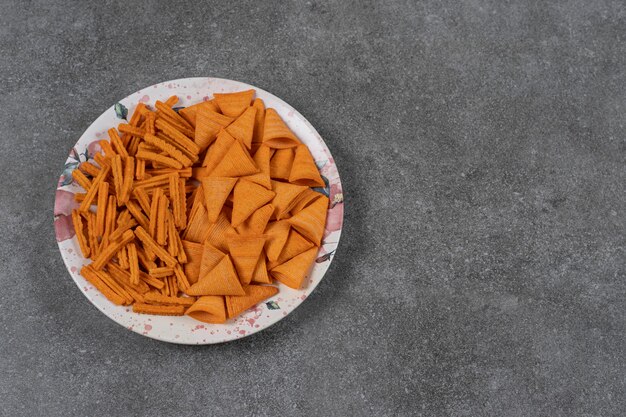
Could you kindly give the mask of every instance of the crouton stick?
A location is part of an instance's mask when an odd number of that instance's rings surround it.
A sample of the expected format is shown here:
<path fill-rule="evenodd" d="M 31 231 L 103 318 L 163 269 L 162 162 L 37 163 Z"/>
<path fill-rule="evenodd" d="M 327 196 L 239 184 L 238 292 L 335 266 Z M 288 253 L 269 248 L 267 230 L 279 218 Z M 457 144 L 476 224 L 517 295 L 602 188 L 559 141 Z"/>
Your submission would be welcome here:
<path fill-rule="evenodd" d="M 121 190 L 121 195 L 117 197 L 124 203 L 128 202 L 129 199 L 134 177 L 134 157 L 127 157 L 125 160 L 125 164 L 123 176 L 123 180 Z"/>
<path fill-rule="evenodd" d="M 200 147 L 188 137 L 186 136 L 178 130 L 172 124 L 167 121 L 163 119 L 157 118 L 155 124 L 158 129 L 163 131 L 165 135 L 166 135 L 194 154 L 198 154 L 200 151 Z"/>
<path fill-rule="evenodd" d="M 77 239 L 82 253 L 85 258 L 88 258 L 90 254 L 90 250 L 87 238 L 85 235 L 82 220 L 82 218 L 79 213 L 75 208 L 72 212 L 72 219 Z"/>
<path fill-rule="evenodd" d="M 178 97 L 175 95 L 172 95 L 163 103 L 171 108 L 178 102 Z"/>
<path fill-rule="evenodd" d="M 195 301 L 195 297 L 184 297 L 164 296 L 154 293 L 148 293 L 143 297 L 147 303 L 163 305 L 176 305 L 191 306 Z"/>
<path fill-rule="evenodd" d="M 116 154 L 112 147 L 110 142 L 104 139 L 99 141 L 100 146 L 102 149 L 106 158 L 113 158 Z"/>
<path fill-rule="evenodd" d="M 112 159 L 111 163 L 113 178 L 114 186 L 116 194 L 118 197 L 118 203 L 120 206 L 123 204 L 119 197 L 122 193 L 123 175 L 122 159 L 120 155 L 115 155 Z"/>
<path fill-rule="evenodd" d="M 136 219 L 132 218 L 128 220 L 128 221 L 117 226 L 117 228 L 110 234 L 109 239 L 111 241 L 117 240 L 122 236 L 124 232 L 131 229 L 137 225 Z"/>
<path fill-rule="evenodd" d="M 100 153 L 96 153 L 93 158 L 96 163 L 101 167 L 101 169 L 106 166 L 110 166 L 110 164 L 111 158 L 108 158 L 104 156 L 104 155 Z"/>
<path fill-rule="evenodd" d="M 116 129 L 111 127 L 108 131 L 110 141 L 114 151 L 119 155 L 123 157 L 128 157 L 128 153 Z"/>
<path fill-rule="evenodd" d="M 148 195 L 144 189 L 142 188 L 134 188 L 132 192 L 132 193 L 136 199 L 139 203 L 144 212 L 149 213 L 150 211 L 150 199 Z"/>
<path fill-rule="evenodd" d="M 167 245 L 168 253 L 174 257 L 178 255 L 178 251 L 179 247 L 176 237 L 178 234 L 171 211 L 167 210 L 167 226 L 168 230 L 167 235 Z"/>
<path fill-rule="evenodd" d="M 149 225 L 148 232 L 152 238 L 156 238 L 157 222 L 158 219 L 159 201 L 163 193 L 162 189 L 158 188 L 152 197 L 149 215 Z"/>
<path fill-rule="evenodd" d="M 183 316 L 186 309 L 185 305 L 167 305 L 169 306 L 147 304 L 143 303 L 133 303 L 133 312 L 143 314 L 159 315 L 174 316 Z"/>
<path fill-rule="evenodd" d="M 123 297 L 118 294 L 102 281 L 96 272 L 91 265 L 86 265 L 81 268 L 81 275 L 89 282 L 95 287 L 108 299 L 112 302 L 117 305 L 123 305 L 125 301 Z"/>
<path fill-rule="evenodd" d="M 190 167 L 198 159 L 196 156 L 195 161 L 190 159 L 175 147 L 172 145 L 154 135 L 149 133 L 145 135 L 146 142 L 156 147 L 160 150 L 165 152 L 178 161 L 185 167 Z"/>
<path fill-rule="evenodd" d="M 177 260 L 168 253 L 163 247 L 159 246 L 155 240 L 149 235 L 143 227 L 139 226 L 135 229 L 135 235 L 143 243 L 145 248 L 149 248 L 153 252 L 170 267 L 174 267 L 178 264 Z"/>
<path fill-rule="evenodd" d="M 154 261 L 155 260 L 150 259 L 143 248 L 141 246 L 137 246 L 137 249 L 138 259 L 141 265 L 144 269 L 149 270 L 156 268 L 158 267 Z"/>
<path fill-rule="evenodd" d="M 92 264 L 93 268 L 96 270 L 101 270 L 108 261 L 116 255 L 119 250 L 134 239 L 133 231 L 129 230 L 123 233 L 121 240 L 112 242 L 104 249 L 104 251 L 100 253 Z"/>
<path fill-rule="evenodd" d="M 88 191 L 84 199 L 78 209 L 83 212 L 87 212 L 95 198 L 99 188 L 100 183 L 104 182 L 110 171 L 110 167 L 105 165 L 101 170 L 97 177 L 93 180 L 92 185 Z"/>
<path fill-rule="evenodd" d="M 99 237 L 103 236 L 104 232 L 106 216 L 107 204 L 109 195 L 108 192 L 109 186 L 109 182 L 104 181 L 99 184 L 98 199 L 98 203 L 96 215 L 96 236 Z"/>
<path fill-rule="evenodd" d="M 84 162 L 79 165 L 79 169 L 85 173 L 93 177 L 95 177 L 99 174 L 100 170 L 100 168 L 96 167 L 96 166 L 89 162 Z"/>
<path fill-rule="evenodd" d="M 131 242 L 126 245 L 128 255 L 129 269 L 130 270 L 131 282 L 134 286 L 139 284 L 139 265 L 137 251 L 135 244 Z"/>
<path fill-rule="evenodd" d="M 91 186 L 91 180 L 88 179 L 83 172 L 78 169 L 73 169 L 72 174 L 73 180 L 77 182 L 81 187 L 87 191 Z"/>
<path fill-rule="evenodd" d="M 133 136 L 143 138 L 145 132 L 143 129 L 126 124 L 123 123 L 118 125 L 118 130 L 124 133 L 127 133 Z"/>
<path fill-rule="evenodd" d="M 159 199 L 157 215 L 156 230 L 156 240 L 158 244 L 164 246 L 167 242 L 167 235 L 166 220 L 167 212 L 169 201 L 165 195 L 161 195 Z"/>
<path fill-rule="evenodd" d="M 162 278 L 173 275 L 175 273 L 174 272 L 173 268 L 169 267 L 156 267 L 158 268 L 153 268 L 148 271 L 149 275 L 155 278 Z"/>
<path fill-rule="evenodd" d="M 183 166 L 180 162 L 173 158 L 172 158 L 152 152 L 143 150 L 137 151 L 136 157 L 139 159 L 154 161 L 158 162 L 168 167 L 179 169 L 183 168 Z"/>
<path fill-rule="evenodd" d="M 130 212 L 135 219 L 142 227 L 147 228 L 149 227 L 149 222 L 145 215 L 142 212 L 140 207 L 134 201 L 130 200 L 125 204 Z"/>

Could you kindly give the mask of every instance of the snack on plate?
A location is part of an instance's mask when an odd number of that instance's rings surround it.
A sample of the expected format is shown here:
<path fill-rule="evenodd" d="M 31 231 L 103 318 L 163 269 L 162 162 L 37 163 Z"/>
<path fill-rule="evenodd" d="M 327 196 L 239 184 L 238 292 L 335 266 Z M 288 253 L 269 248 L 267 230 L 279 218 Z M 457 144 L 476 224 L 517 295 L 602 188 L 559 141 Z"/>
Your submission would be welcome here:
<path fill-rule="evenodd" d="M 311 189 L 325 185 L 309 150 L 288 127 L 274 109 L 265 107 L 261 99 L 254 99 L 254 90 L 215 94 L 215 98 L 176 111 L 177 96 L 156 103 L 152 109 L 141 102 L 127 122 L 108 130 L 110 141 L 100 140 L 102 152 L 93 157 L 98 166 L 88 162 L 73 172 L 74 179 L 86 192 L 76 194 L 78 205 L 71 215 L 82 256 L 94 261 L 81 269 L 81 275 L 114 304 L 131 306 L 135 313 L 165 315 L 186 315 L 207 323 L 223 323 L 279 292 L 273 280 L 295 289 L 301 287 L 321 245 L 329 202 L 326 196 Z"/>

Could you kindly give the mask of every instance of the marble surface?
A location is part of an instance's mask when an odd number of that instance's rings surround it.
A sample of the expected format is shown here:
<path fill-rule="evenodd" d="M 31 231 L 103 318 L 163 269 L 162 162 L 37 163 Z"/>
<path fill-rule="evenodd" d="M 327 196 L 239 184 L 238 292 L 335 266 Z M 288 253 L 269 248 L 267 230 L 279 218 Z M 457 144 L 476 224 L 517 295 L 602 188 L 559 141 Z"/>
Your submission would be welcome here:
<path fill-rule="evenodd" d="M 625 414 L 626 288 L 625 236 L 626 170 L 626 5 L 616 0 L 559 2 L 434 0 L 374 2 L 135 2 L 3 1 L 0 16 L 0 156 L 4 179 L 0 188 L 0 416 L 157 415 L 231 415 L 616 416 Z M 191 76 L 225 77 L 257 85 L 292 104 L 317 128 L 333 152 L 342 177 L 346 205 L 342 242 L 326 278 L 306 302 L 283 321 L 261 333 L 233 343 L 203 347 L 166 345 L 128 331 L 103 316 L 84 298 L 67 273 L 59 255 L 52 226 L 55 185 L 70 147 L 101 111 L 129 93 L 160 81 Z"/>

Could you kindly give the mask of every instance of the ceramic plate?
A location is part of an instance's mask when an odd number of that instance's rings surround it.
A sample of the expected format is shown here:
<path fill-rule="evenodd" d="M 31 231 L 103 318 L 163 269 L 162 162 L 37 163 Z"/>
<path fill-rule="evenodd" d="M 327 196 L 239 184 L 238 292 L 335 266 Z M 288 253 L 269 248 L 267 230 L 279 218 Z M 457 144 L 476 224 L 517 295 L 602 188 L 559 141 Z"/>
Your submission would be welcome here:
<path fill-rule="evenodd" d="M 275 323 L 290 313 L 308 297 L 322 279 L 334 256 L 340 237 L 343 218 L 343 195 L 339 175 L 330 151 L 318 133 L 304 117 L 287 103 L 273 95 L 254 86 L 230 80 L 213 78 L 187 78 L 160 83 L 143 89 L 115 103 L 91 124 L 71 150 L 58 182 L 54 211 L 54 223 L 57 241 L 63 259 L 72 278 L 86 297 L 104 314 L 119 324 L 137 333 L 162 341 L 184 344 L 208 344 L 225 342 L 245 337 L 264 329 Z M 175 317 L 144 315 L 133 313 L 130 307 L 113 305 L 79 274 L 81 267 L 90 262 L 82 257 L 71 221 L 71 210 L 78 206 L 74 200 L 74 193 L 84 191 L 72 179 L 72 172 L 81 162 L 92 160 L 94 154 L 100 151 L 99 140 L 108 139 L 107 130 L 119 124 L 141 102 L 152 105 L 158 100 L 165 100 L 174 93 L 180 100 L 176 107 L 184 107 L 212 98 L 214 93 L 242 91 L 254 87 L 257 96 L 264 100 L 266 107 L 274 108 L 311 152 L 327 184 L 325 188 L 316 190 L 329 196 L 330 202 L 324 238 L 317 257 L 301 290 L 295 290 L 280 284 L 278 294 L 224 324 L 205 324 L 185 316 Z"/>

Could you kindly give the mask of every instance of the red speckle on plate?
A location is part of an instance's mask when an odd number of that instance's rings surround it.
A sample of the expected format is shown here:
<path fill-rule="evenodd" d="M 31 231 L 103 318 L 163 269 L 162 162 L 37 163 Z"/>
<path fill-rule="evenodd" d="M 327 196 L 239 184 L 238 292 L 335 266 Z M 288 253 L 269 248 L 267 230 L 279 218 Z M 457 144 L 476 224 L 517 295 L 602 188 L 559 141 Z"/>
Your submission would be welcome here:
<path fill-rule="evenodd" d="M 231 334 L 232 333 L 229 329 L 227 332 L 227 334 Z"/>
<path fill-rule="evenodd" d="M 152 330 L 152 326 L 148 324 L 147 323 L 144 327 L 145 330 L 148 331 Z"/>
<path fill-rule="evenodd" d="M 148 102 L 150 99 L 151 98 L 147 95 L 143 95 L 139 100 L 141 102 Z"/>
<path fill-rule="evenodd" d="M 71 272 L 74 273 L 78 270 L 75 266 L 72 266 L 70 269 Z"/>
<path fill-rule="evenodd" d="M 207 96 L 205 96 L 201 99 L 204 101 L 208 101 L 209 99 L 209 97 Z"/>
<path fill-rule="evenodd" d="M 259 328 L 261 326 L 257 324 L 256 323 L 255 328 Z"/>
<path fill-rule="evenodd" d="M 254 324 L 256 320 L 253 318 L 248 318 L 250 319 L 246 319 L 246 320 L 251 326 L 254 325 Z"/>
<path fill-rule="evenodd" d="M 189 95 L 188 94 L 187 99 L 191 99 L 192 97 L 193 96 Z"/>
<path fill-rule="evenodd" d="M 244 330 L 240 330 L 239 333 L 241 335 L 245 335 L 246 333 L 246 331 Z"/>
<path fill-rule="evenodd" d="M 203 329 L 206 327 L 203 325 L 196 325 L 195 329 Z"/>

